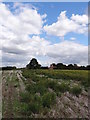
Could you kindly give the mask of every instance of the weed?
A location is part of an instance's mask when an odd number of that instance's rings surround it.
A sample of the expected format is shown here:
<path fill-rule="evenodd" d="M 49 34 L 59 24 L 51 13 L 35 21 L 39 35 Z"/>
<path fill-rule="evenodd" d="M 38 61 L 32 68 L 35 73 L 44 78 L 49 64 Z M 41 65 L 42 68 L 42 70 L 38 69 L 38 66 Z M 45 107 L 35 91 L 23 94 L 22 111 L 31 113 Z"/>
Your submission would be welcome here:
<path fill-rule="evenodd" d="M 57 86 L 57 89 L 61 92 L 65 92 L 70 90 L 68 89 L 70 89 L 68 84 L 64 82 L 61 83 L 61 84 Z"/>
<path fill-rule="evenodd" d="M 72 87 L 70 91 L 71 93 L 75 95 L 79 95 L 82 91 L 81 87 L 77 85 L 76 85 Z"/>
<path fill-rule="evenodd" d="M 57 96 L 53 93 L 47 93 L 43 95 L 42 100 L 43 107 L 48 107 L 49 109 L 51 105 L 55 103 L 56 97 Z"/>
<path fill-rule="evenodd" d="M 30 95 L 28 92 L 22 92 L 24 93 L 20 93 L 21 98 L 21 102 L 25 102 L 25 103 L 29 102 L 31 96 Z"/>

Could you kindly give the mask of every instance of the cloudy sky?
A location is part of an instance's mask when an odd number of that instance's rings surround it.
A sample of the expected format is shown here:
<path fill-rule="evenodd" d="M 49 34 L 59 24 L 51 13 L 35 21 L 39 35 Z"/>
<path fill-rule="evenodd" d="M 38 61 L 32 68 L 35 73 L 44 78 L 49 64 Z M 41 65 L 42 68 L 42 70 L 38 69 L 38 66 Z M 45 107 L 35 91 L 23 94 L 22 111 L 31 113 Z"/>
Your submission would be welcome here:
<path fill-rule="evenodd" d="M 68 3 L 70 4 L 64 3 L 59 3 L 61 2 L 57 3 L 0 3 L 0 58 L 2 58 L 2 66 L 15 65 L 18 67 L 26 66 L 26 65 L 31 59 L 35 57 L 38 61 L 40 64 L 45 65 L 43 66 L 49 65 L 54 62 L 55 63 L 61 62 L 65 64 L 75 63 L 79 65 L 87 65 L 88 63 L 88 26 L 87 28 L 88 22 L 88 12 L 87 14 L 88 7 L 88 3 Z"/>

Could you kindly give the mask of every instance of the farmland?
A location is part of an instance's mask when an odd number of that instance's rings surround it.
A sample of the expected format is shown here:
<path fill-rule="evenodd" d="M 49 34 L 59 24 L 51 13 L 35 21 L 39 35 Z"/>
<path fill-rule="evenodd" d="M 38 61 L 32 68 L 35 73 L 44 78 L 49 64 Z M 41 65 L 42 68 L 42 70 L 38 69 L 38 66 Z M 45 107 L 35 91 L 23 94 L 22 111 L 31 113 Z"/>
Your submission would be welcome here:
<path fill-rule="evenodd" d="M 88 90 L 89 86 L 88 81 L 88 71 L 84 70 L 40 70 L 42 69 L 32 70 L 23 69 L 21 70 L 11 70 L 3 71 L 2 74 L 2 87 L 3 107 L 3 118 L 48 118 L 46 117 L 53 118 L 87 118 L 89 117 L 88 108 Z"/>

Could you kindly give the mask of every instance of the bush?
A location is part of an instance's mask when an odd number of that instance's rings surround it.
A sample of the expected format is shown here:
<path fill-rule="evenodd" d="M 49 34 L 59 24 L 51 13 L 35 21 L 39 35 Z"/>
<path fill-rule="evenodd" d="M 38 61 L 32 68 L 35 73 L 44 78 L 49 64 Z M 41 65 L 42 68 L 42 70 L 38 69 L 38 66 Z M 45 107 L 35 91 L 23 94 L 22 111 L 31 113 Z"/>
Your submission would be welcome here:
<path fill-rule="evenodd" d="M 29 93 L 33 94 L 31 93 L 36 93 L 36 85 L 34 84 L 29 84 L 31 85 L 26 85 L 26 89 Z"/>
<path fill-rule="evenodd" d="M 42 100 L 43 107 L 47 107 L 50 108 L 50 107 L 54 102 L 55 104 L 56 96 L 54 93 L 47 93 L 43 95 Z"/>
<path fill-rule="evenodd" d="M 61 92 L 65 92 L 70 90 L 68 89 L 70 89 L 68 84 L 64 82 L 61 83 L 61 84 L 57 86 L 57 89 Z"/>
<path fill-rule="evenodd" d="M 61 92 L 56 91 L 57 96 L 60 97 L 61 97 Z"/>
<path fill-rule="evenodd" d="M 88 77 L 88 79 L 84 79 L 81 81 L 82 85 L 86 88 L 89 88 L 90 86 L 90 80 L 89 80 L 90 77 Z"/>
<path fill-rule="evenodd" d="M 79 95 L 82 91 L 81 87 L 77 85 L 75 85 L 74 87 L 73 85 L 73 89 L 72 87 L 70 91 L 72 92 L 70 93 L 73 93 L 75 95 Z"/>
<path fill-rule="evenodd" d="M 39 113 L 39 112 L 41 108 L 41 104 L 40 106 L 39 102 L 32 101 L 32 103 L 31 101 L 28 105 L 29 107 L 29 111 L 33 112 L 35 115 L 35 113 Z"/>
<path fill-rule="evenodd" d="M 35 94 L 34 96 L 33 94 L 34 101 L 36 101 L 40 103 L 41 103 L 42 99 L 41 101 L 41 97 Z"/>
<path fill-rule="evenodd" d="M 50 89 L 56 90 L 57 86 L 58 83 L 55 81 L 51 81 L 51 80 L 47 82 L 47 84 L 48 88 L 52 88 Z"/>
<path fill-rule="evenodd" d="M 27 103 L 22 103 L 20 106 L 20 110 L 22 114 L 26 115 L 31 114 L 29 111 L 29 107 Z"/>
<path fill-rule="evenodd" d="M 29 113 L 33 113 L 31 112 L 35 113 L 39 113 L 40 110 L 42 106 L 42 101 L 40 96 L 32 94 L 26 93 L 21 93 L 21 97 L 22 107 L 23 110 L 22 111 Z"/>
<path fill-rule="evenodd" d="M 35 94 L 36 95 L 32 95 L 32 97 L 28 104 L 29 106 L 29 111 L 30 111 L 34 113 L 39 113 L 42 107 L 42 103 L 41 105 L 42 102 L 41 97 Z"/>
<path fill-rule="evenodd" d="M 23 92 L 25 93 L 20 93 L 21 98 L 21 102 L 27 102 L 25 103 L 29 102 L 30 98 L 30 94 L 27 92 Z"/>
<path fill-rule="evenodd" d="M 46 91 L 47 93 L 47 89 L 43 86 L 37 86 L 37 92 L 39 92 L 42 96 Z"/>

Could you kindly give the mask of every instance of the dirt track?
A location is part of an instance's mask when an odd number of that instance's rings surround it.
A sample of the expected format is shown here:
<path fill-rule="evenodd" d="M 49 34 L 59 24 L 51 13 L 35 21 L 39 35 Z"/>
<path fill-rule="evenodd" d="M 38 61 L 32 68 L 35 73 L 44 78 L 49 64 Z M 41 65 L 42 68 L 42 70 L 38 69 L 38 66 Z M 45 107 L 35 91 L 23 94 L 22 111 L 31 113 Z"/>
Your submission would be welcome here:
<path fill-rule="evenodd" d="M 22 76 L 21 71 L 17 71 L 17 77 L 19 81 L 20 87 L 22 92 L 25 91 L 25 86 L 22 79 L 21 78 Z"/>
<path fill-rule="evenodd" d="M 14 101 L 17 100 L 18 102 L 19 98 L 19 94 L 20 92 L 25 90 L 25 87 L 23 82 L 21 78 L 19 73 L 21 72 L 19 71 L 4 71 L 2 75 L 3 75 L 2 80 L 2 90 L 3 104 L 3 118 L 15 118 L 16 116 L 15 117 L 16 112 L 15 114 L 14 109 L 13 107 L 14 105 Z M 19 85 L 17 86 L 15 86 L 15 82 L 18 82 Z M 18 81 L 14 81 L 13 77 L 18 78 L 16 80 Z"/>
<path fill-rule="evenodd" d="M 13 111 L 12 106 L 12 102 L 14 98 L 13 99 L 14 96 L 13 95 L 14 91 L 13 86 L 11 82 L 12 76 L 12 71 L 10 71 L 8 75 L 9 79 L 7 83 L 5 75 L 3 80 L 2 78 L 2 91 L 3 101 L 5 104 L 4 103 L 5 107 L 4 106 L 5 110 L 3 114 L 4 118 L 13 118 Z M 6 87 L 7 85 L 7 89 Z"/>

